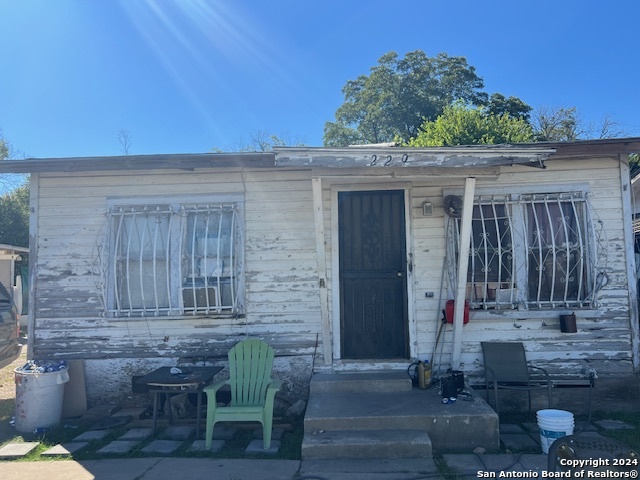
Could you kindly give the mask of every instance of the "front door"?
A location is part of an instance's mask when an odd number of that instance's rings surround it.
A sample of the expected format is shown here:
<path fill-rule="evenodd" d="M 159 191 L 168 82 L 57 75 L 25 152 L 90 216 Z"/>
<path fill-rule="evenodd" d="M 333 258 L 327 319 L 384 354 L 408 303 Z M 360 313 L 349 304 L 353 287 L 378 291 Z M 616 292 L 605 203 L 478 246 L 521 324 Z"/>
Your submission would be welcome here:
<path fill-rule="evenodd" d="M 341 358 L 346 359 L 408 359 L 407 273 L 404 192 L 400 190 L 384 191 L 365 191 L 343 192 L 338 193 L 341 345 Z"/>

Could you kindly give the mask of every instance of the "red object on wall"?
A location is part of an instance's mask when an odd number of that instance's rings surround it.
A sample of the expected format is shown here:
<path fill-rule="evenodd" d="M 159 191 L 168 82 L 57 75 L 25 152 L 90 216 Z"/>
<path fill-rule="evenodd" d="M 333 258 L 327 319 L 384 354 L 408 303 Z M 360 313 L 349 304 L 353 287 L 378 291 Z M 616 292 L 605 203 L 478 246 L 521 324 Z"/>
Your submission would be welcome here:
<path fill-rule="evenodd" d="M 454 310 L 455 300 L 449 300 L 446 302 L 445 313 L 445 317 L 446 323 L 453 324 L 454 314 Z M 465 301 L 464 307 L 463 324 L 467 324 L 469 321 L 469 305 L 467 301 Z"/>

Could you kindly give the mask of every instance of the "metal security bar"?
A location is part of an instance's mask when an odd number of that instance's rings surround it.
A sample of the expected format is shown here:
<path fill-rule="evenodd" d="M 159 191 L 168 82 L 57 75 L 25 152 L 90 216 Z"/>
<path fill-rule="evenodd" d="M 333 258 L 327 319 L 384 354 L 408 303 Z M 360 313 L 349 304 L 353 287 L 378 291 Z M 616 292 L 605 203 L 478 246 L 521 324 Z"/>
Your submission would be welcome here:
<path fill-rule="evenodd" d="M 111 265 L 105 273 L 109 275 L 108 285 L 107 312 L 113 316 L 153 316 L 168 315 L 237 313 L 240 307 L 240 301 L 242 261 L 241 252 L 242 233 L 240 227 L 238 206 L 234 203 L 224 203 L 197 205 L 167 205 L 114 207 L 109 211 L 110 241 L 112 248 Z"/>
<path fill-rule="evenodd" d="M 241 266 L 236 249 L 240 235 L 236 205 L 222 205 L 212 210 L 209 205 L 183 207 L 181 213 L 187 219 L 184 223 L 185 235 L 180 237 L 186 239 L 181 247 L 181 270 L 183 279 L 182 296 L 185 312 L 196 314 L 201 313 L 236 311 L 238 304 L 238 272 Z"/>
<path fill-rule="evenodd" d="M 467 279 L 467 292 L 466 296 L 472 308 L 513 308 L 517 299 L 516 283 L 514 274 L 516 267 L 513 237 L 513 222 L 509 205 L 511 203 L 509 196 L 480 196 L 475 199 L 472 215 L 472 229 L 469 264 Z M 457 219 L 449 224 L 453 231 L 456 259 L 458 255 L 457 247 L 459 243 L 460 225 L 461 220 Z"/>
<path fill-rule="evenodd" d="M 591 272 L 589 268 L 590 242 L 588 210 L 584 194 L 574 193 L 535 195 L 522 196 L 520 200 L 525 207 L 527 264 L 528 281 L 527 302 L 530 307 L 565 307 L 584 306 L 589 304 L 589 293 L 593 289 Z"/>
<path fill-rule="evenodd" d="M 171 211 L 167 206 L 145 206 L 143 207 L 120 207 L 111 212 L 111 223 L 114 227 L 114 248 L 112 276 L 113 308 L 111 312 L 120 315 L 157 315 L 170 309 L 170 288 L 171 264 L 169 254 Z"/>
<path fill-rule="evenodd" d="M 597 261 L 596 247 L 599 243 L 590 216 L 590 211 L 585 194 L 580 191 L 554 194 L 483 196 L 475 197 L 472 218 L 472 233 L 466 295 L 471 307 L 477 309 L 544 308 L 571 308 L 592 306 L 598 285 L 594 272 Z M 450 219 L 448 230 L 448 256 L 452 255 L 457 264 L 460 227 L 460 219 Z M 455 280 L 455 265 L 449 262 L 450 280 Z"/>
<path fill-rule="evenodd" d="M 485 197 L 476 198 L 472 216 L 472 233 L 468 281 L 471 287 L 471 302 L 483 308 L 496 307 L 511 308 L 516 300 L 514 274 L 516 268 L 514 251 L 511 212 L 508 206 L 509 197 Z"/>

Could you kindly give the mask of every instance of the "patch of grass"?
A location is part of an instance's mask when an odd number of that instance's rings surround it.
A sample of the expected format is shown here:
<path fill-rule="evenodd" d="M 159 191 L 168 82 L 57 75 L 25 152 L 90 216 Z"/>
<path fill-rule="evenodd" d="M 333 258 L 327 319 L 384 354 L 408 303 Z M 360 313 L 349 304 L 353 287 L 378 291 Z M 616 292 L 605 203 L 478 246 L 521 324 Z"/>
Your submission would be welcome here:
<path fill-rule="evenodd" d="M 301 447 L 304 434 L 303 418 L 299 418 L 291 421 L 292 429 L 284 432 L 278 458 L 284 459 L 295 460 L 301 459 Z"/>
<path fill-rule="evenodd" d="M 575 433 L 589 421 L 590 424 L 596 427 L 601 435 L 612 438 L 622 442 L 631 448 L 640 452 L 640 412 L 612 412 L 596 411 L 591 413 L 591 418 L 587 415 L 576 415 L 574 419 L 576 426 Z M 536 412 L 526 413 L 505 412 L 500 414 L 500 424 L 517 424 L 532 423 L 537 424 Z M 607 430 L 600 428 L 594 423 L 599 420 L 616 420 L 624 422 L 633 427 L 633 429 Z M 517 453 L 529 453 L 527 452 L 514 452 Z"/>
<path fill-rule="evenodd" d="M 596 412 L 592 414 L 592 421 L 609 419 L 622 421 L 634 427 L 634 429 L 608 430 L 604 430 L 600 432 L 605 436 L 610 437 L 622 442 L 631 448 L 639 452 L 640 452 L 640 412 Z M 586 422 L 586 417 L 584 419 Z"/>
<path fill-rule="evenodd" d="M 244 450 L 249 444 L 253 438 L 253 429 L 248 429 L 240 428 L 231 439 L 226 441 L 222 449 L 215 454 L 209 454 L 215 457 L 228 458 L 245 458 Z"/>
<path fill-rule="evenodd" d="M 449 467 L 442 457 L 441 455 L 434 455 L 433 459 L 435 464 L 437 468 L 438 473 L 446 480 L 462 480 L 462 478 L 457 474 L 455 469 Z"/>

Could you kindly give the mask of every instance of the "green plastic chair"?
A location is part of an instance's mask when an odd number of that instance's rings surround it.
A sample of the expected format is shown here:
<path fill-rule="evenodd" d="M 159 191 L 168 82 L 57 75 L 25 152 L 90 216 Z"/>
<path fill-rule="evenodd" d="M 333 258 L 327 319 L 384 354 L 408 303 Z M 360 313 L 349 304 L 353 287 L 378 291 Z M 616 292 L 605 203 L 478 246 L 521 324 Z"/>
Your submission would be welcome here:
<path fill-rule="evenodd" d="M 230 376 L 228 380 L 207 386 L 203 389 L 207 395 L 206 442 L 207 450 L 211 448 L 214 425 L 218 422 L 258 421 L 263 425 L 263 446 L 266 451 L 270 448 L 272 430 L 274 398 L 276 392 L 281 388 L 281 381 L 270 378 L 273 364 L 274 354 L 273 348 L 259 339 L 248 339 L 240 342 L 231 349 L 228 354 Z M 231 400 L 228 406 L 217 407 L 216 392 L 225 385 L 229 385 L 231 389 Z"/>

